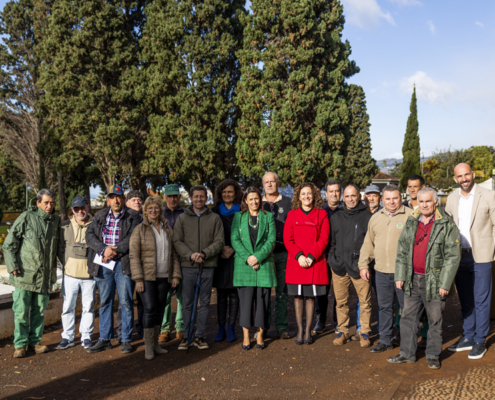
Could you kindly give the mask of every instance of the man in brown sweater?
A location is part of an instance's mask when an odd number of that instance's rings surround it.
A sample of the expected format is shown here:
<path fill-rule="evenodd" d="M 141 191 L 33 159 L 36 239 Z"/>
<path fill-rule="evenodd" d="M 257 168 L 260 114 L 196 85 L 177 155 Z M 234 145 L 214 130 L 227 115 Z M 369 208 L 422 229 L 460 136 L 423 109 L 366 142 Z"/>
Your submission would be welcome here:
<path fill-rule="evenodd" d="M 388 185 L 383 190 L 383 198 L 384 208 L 375 214 L 370 220 L 367 233 L 360 252 L 359 265 L 361 279 L 370 281 L 369 263 L 375 260 L 376 282 L 376 293 L 379 310 L 380 330 L 380 342 L 370 352 L 377 353 L 393 349 L 392 340 L 394 294 L 396 294 L 402 309 L 404 302 L 404 292 L 396 288 L 394 279 L 396 255 L 399 238 L 403 228 L 408 218 L 412 214 L 412 210 L 402 205 L 399 188 L 395 185 Z"/>

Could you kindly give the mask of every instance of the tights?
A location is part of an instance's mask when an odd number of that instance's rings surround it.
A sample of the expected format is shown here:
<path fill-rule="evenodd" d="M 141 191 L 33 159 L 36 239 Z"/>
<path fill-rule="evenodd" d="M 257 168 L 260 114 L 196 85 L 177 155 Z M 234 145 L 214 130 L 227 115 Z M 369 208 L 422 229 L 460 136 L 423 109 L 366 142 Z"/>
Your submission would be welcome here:
<path fill-rule="evenodd" d="M 313 317 L 315 301 L 314 297 L 295 296 L 294 300 L 296 319 L 298 328 L 297 339 L 299 341 L 303 340 L 303 332 L 305 332 L 304 336 L 304 340 L 310 340 L 311 336 L 311 328 Z M 306 326 L 303 330 L 303 318 L 304 300 L 306 300 Z"/>

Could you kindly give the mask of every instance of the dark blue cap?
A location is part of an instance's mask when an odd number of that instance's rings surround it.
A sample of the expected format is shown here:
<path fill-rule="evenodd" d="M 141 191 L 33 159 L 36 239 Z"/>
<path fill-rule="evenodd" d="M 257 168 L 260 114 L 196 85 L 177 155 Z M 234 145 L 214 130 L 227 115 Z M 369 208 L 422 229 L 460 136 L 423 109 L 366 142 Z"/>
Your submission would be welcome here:
<path fill-rule="evenodd" d="M 71 206 L 72 208 L 79 207 L 83 207 L 87 205 L 88 203 L 86 197 L 82 196 L 76 196 L 72 201 Z"/>

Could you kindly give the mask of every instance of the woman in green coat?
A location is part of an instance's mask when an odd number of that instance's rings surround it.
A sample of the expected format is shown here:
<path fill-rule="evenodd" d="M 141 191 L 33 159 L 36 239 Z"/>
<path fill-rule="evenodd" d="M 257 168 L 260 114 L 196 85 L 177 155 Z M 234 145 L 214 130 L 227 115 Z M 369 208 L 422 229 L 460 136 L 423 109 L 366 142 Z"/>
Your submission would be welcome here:
<path fill-rule="evenodd" d="M 263 331 L 268 328 L 269 303 L 271 288 L 277 285 L 274 267 L 274 261 L 272 253 L 275 245 L 276 235 L 274 219 L 271 213 L 267 213 L 261 209 L 261 193 L 256 187 L 249 187 L 244 194 L 241 206 L 241 211 L 235 214 L 231 234 L 231 241 L 235 254 L 233 285 L 237 288 L 239 294 L 240 312 L 240 324 L 243 329 L 244 338 L 242 348 L 249 351 L 250 345 L 249 329 L 254 325 L 257 329 L 257 348 L 264 349 Z"/>

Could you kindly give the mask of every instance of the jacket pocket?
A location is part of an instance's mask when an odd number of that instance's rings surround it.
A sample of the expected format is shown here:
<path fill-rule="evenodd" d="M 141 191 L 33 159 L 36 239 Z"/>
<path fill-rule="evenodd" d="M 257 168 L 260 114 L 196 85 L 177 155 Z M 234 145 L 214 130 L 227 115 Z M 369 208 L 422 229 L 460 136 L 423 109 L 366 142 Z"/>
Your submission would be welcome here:
<path fill-rule="evenodd" d="M 25 270 L 23 269 L 22 273 L 19 277 L 19 274 L 15 279 L 16 283 L 27 285 L 35 285 L 38 272 L 38 271 Z"/>
<path fill-rule="evenodd" d="M 88 254 L 88 247 L 86 246 L 74 245 L 73 248 L 73 255 L 77 258 L 87 258 Z"/>

